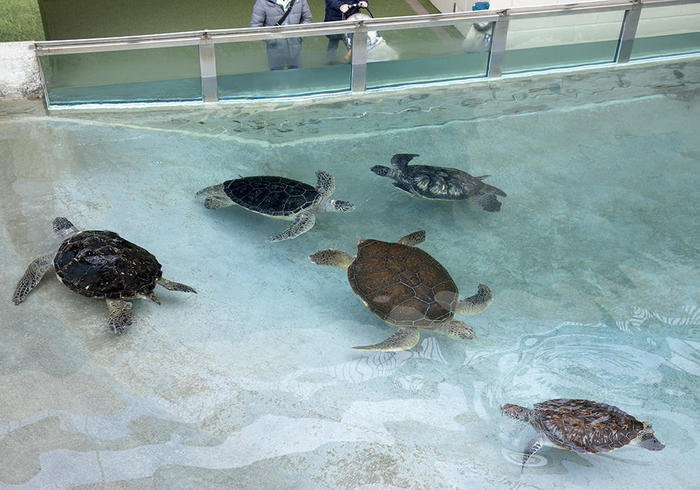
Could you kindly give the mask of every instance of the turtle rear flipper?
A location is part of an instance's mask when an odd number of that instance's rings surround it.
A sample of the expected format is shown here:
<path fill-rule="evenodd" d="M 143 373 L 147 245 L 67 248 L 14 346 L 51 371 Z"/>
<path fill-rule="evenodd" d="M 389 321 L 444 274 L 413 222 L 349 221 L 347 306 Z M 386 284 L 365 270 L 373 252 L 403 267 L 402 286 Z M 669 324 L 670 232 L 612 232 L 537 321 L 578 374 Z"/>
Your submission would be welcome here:
<path fill-rule="evenodd" d="M 53 263 L 53 254 L 43 256 L 39 257 L 32 261 L 27 268 L 23 276 L 18 283 L 15 289 L 12 300 L 15 305 L 18 305 L 23 302 L 31 291 L 41 280 Z"/>
<path fill-rule="evenodd" d="M 398 240 L 398 243 L 409 246 L 414 246 L 419 244 L 425 241 L 426 235 L 424 230 L 419 230 L 404 236 Z"/>
<path fill-rule="evenodd" d="M 157 280 L 158 284 L 169 290 L 176 291 L 189 292 L 197 294 L 197 291 L 190 287 L 184 284 L 171 281 L 162 277 Z"/>
<path fill-rule="evenodd" d="M 435 330 L 436 332 L 446 336 L 455 340 L 467 340 L 474 339 L 475 335 L 472 327 L 465 323 L 458 320 L 451 320 L 438 326 Z"/>
<path fill-rule="evenodd" d="M 484 284 L 479 284 L 477 293 L 470 297 L 461 300 L 457 303 L 455 311 L 460 314 L 467 315 L 471 315 L 480 313 L 487 309 L 493 300 L 493 294 L 490 288 Z"/>
<path fill-rule="evenodd" d="M 494 194 L 480 194 L 472 198 L 475 201 L 481 206 L 483 210 L 490 212 L 497 212 L 501 209 L 502 203 L 498 200 Z"/>
<path fill-rule="evenodd" d="M 303 212 L 296 216 L 294 222 L 286 230 L 281 233 L 271 237 L 266 240 L 268 242 L 276 242 L 295 238 L 311 229 L 315 223 L 315 214 L 306 212 Z"/>
<path fill-rule="evenodd" d="M 131 302 L 123 300 L 107 299 L 107 304 L 109 311 L 109 326 L 112 332 L 116 334 L 122 334 L 127 326 L 132 325 L 132 311 L 133 305 Z"/>
<path fill-rule="evenodd" d="M 401 328 L 396 333 L 382 342 L 377 344 L 365 346 L 357 346 L 352 348 L 359 350 L 372 351 L 393 352 L 409 350 L 417 344 L 420 338 L 420 334 L 417 328 Z"/>

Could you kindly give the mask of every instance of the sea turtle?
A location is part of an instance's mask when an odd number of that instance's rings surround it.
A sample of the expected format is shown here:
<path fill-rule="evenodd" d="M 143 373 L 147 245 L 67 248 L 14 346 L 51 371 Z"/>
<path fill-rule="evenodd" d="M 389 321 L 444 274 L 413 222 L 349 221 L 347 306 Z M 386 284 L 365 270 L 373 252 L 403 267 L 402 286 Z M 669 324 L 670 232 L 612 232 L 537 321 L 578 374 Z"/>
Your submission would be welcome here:
<path fill-rule="evenodd" d="M 615 406 L 583 399 L 552 399 L 534 405 L 533 409 L 511 404 L 501 406 L 502 413 L 519 420 L 530 423 L 540 433 L 528 442 L 523 455 L 522 470 L 530 457 L 544 445 L 549 442 L 558 447 L 580 453 L 591 453 L 608 452 L 622 447 L 628 444 L 637 445 L 652 451 L 662 450 L 665 446 L 655 436 L 650 422 L 638 420 Z"/>
<path fill-rule="evenodd" d="M 208 187 L 197 192 L 196 197 L 204 202 L 205 208 L 220 208 L 237 204 L 253 212 L 280 219 L 293 220 L 292 224 L 284 231 L 267 239 L 268 242 L 276 242 L 295 238 L 311 229 L 315 223 L 315 213 L 319 211 L 340 212 L 352 211 L 355 207 L 350 202 L 330 199 L 335 189 L 334 178 L 328 173 L 320 170 L 316 172 L 317 184 L 315 188 L 305 183 L 279 176 L 254 176 L 225 181 L 221 184 Z"/>
<path fill-rule="evenodd" d="M 129 300 L 139 298 L 147 299 L 160 304 L 153 291 L 157 283 L 169 290 L 197 293 L 194 289 L 186 285 L 170 281 L 162 277 L 161 265 L 150 252 L 124 239 L 114 232 L 93 230 L 80 231 L 65 217 L 58 217 L 53 220 L 53 229 L 63 241 L 55 254 L 50 254 L 39 257 L 32 261 L 17 285 L 12 299 L 15 305 L 22 303 L 48 270 L 53 266 L 59 281 L 73 291 L 85 296 L 106 299 L 109 312 L 109 327 L 116 334 L 123 333 L 125 326 L 132 324 L 132 304 Z"/>
<path fill-rule="evenodd" d="M 384 341 L 375 345 L 353 347 L 357 349 L 372 351 L 402 351 L 414 347 L 420 340 L 419 328 L 432 329 L 449 337 L 462 340 L 475 338 L 473 330 L 469 325 L 452 318 L 456 312 L 465 315 L 480 313 L 492 303 L 493 296 L 490 288 L 482 283 L 478 287 L 478 292 L 473 296 L 460 300 L 458 288 L 445 268 L 430 255 L 415 246 L 425 240 L 425 232 L 421 230 L 402 237 L 397 243 L 361 238 L 357 247 L 357 256 L 353 257 L 344 252 L 332 249 L 318 251 L 309 257 L 313 263 L 347 269 L 348 279 L 352 288 L 370 311 L 391 325 L 399 327 L 399 331 Z"/>
<path fill-rule="evenodd" d="M 395 154 L 391 160 L 392 167 L 377 165 L 370 169 L 378 175 L 395 179 L 394 186 L 417 197 L 436 200 L 463 200 L 468 199 L 479 203 L 484 210 L 492 212 L 499 211 L 501 207 L 501 202 L 497 200 L 496 195 L 506 197 L 506 193 L 495 187 L 482 182 L 488 175 L 479 176 L 475 177 L 459 169 L 424 165 L 408 165 L 411 160 L 420 155 L 414 154 Z"/>

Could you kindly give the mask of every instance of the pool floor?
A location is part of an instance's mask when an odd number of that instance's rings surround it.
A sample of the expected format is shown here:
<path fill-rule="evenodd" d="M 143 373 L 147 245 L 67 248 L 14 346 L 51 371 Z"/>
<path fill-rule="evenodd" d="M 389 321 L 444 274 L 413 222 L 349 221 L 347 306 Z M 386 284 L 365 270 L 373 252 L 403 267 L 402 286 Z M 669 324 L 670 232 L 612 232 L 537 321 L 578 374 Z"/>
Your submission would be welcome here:
<path fill-rule="evenodd" d="M 156 111 L 57 112 L 48 116 L 30 104 L 0 102 L 0 262 L 0 315 L 0 484 L 7 487 L 208 488 L 690 488 L 700 480 L 697 458 L 700 441 L 700 219 L 700 98 L 700 63 L 693 61 L 336 99 L 310 104 L 236 105 Z M 476 330 L 475 340 L 459 342 L 425 332 L 414 350 L 394 353 L 363 353 L 350 347 L 380 342 L 395 331 L 365 309 L 340 269 L 316 266 L 306 257 L 317 250 L 334 247 L 354 255 L 359 237 L 394 241 L 418 228 L 427 231 L 422 248 L 446 266 L 465 297 L 482 282 L 494 289 L 494 303 L 480 315 L 461 318 Z M 164 277 L 196 287 L 197 296 L 158 289 L 161 305 L 136 300 L 134 324 L 120 337 L 108 332 L 105 302 L 76 295 L 57 282 L 51 270 L 21 306 L 11 305 L 12 290 L 30 260 L 59 247 L 50 221 L 64 215 L 82 229 L 109 229 L 151 251 L 163 265 Z M 526 405 L 561 396 L 607 402 L 651 423 L 666 449 L 657 453 L 630 446 L 606 455 L 582 455 L 554 448 L 541 449 L 520 474 L 520 454 L 535 430 L 499 414 L 503 403 Z M 319 213 L 314 229 L 292 241 L 265 243 L 289 224 L 237 208 L 207 209 L 193 198 L 198 189 L 240 176 L 281 175 L 314 184 L 318 168 L 336 176 L 335 198 L 354 202 L 353 214 Z M 393 153 L 420 153 L 413 163 L 460 168 L 507 192 L 500 213 L 487 213 L 471 203 L 414 200 L 369 170 L 375 164 L 387 165 Z"/>

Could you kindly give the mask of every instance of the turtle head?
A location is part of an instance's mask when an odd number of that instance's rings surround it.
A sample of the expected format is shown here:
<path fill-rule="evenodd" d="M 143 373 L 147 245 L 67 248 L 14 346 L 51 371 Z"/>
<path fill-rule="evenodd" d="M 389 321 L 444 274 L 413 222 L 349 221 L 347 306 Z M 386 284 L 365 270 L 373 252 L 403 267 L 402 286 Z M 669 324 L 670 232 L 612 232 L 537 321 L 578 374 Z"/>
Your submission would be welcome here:
<path fill-rule="evenodd" d="M 501 413 L 521 421 L 529 422 L 531 410 L 527 408 L 513 404 L 506 404 L 501 406 Z"/>
<path fill-rule="evenodd" d="M 665 448 L 665 445 L 658 440 L 655 436 L 652 427 L 651 423 L 643 420 L 644 427 L 636 439 L 637 445 L 648 450 L 653 451 L 659 451 Z"/>
<path fill-rule="evenodd" d="M 378 175 L 383 177 L 388 176 L 391 171 L 392 170 L 388 167 L 380 165 L 376 165 L 371 168 L 371 171 Z"/>
<path fill-rule="evenodd" d="M 338 200 L 329 200 L 325 202 L 324 210 L 330 212 L 348 212 L 354 210 L 354 205 L 348 201 Z"/>

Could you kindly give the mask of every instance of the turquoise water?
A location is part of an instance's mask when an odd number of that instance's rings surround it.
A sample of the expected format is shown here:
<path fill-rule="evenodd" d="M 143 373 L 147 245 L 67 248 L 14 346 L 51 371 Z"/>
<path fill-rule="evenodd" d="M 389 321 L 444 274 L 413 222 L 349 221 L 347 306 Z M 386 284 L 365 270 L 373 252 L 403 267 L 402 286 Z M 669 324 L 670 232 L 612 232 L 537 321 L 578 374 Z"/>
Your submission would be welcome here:
<path fill-rule="evenodd" d="M 700 342 L 700 209 L 698 61 L 563 75 L 293 104 L 233 105 L 174 111 L 55 113 L 49 117 L 33 104 L 0 104 L 1 247 L 0 297 L 4 297 L 0 335 L 0 483 L 10 488 L 120 486 L 283 488 L 585 488 L 690 488 L 698 481 Z M 428 233 L 421 247 L 448 268 L 463 295 L 472 295 L 480 281 L 490 285 L 496 298 L 490 308 L 478 316 L 458 317 L 472 325 L 478 338 L 464 343 L 425 333 L 414 350 L 396 353 L 362 353 L 350 347 L 379 342 L 394 332 L 363 307 L 340 270 L 313 265 L 306 256 L 329 246 L 353 253 L 358 237 L 394 240 L 419 228 Z M 10 303 L 13 288 L 30 260 L 59 246 L 49 227 L 54 216 L 68 216 L 78 227 L 113 230 L 157 255 L 167 278 L 196 287 L 197 296 L 160 290 L 161 305 L 136 301 L 134 326 L 117 338 L 107 330 L 104 303 L 75 295 L 48 275 L 20 307 Z M 543 448 L 520 475 L 519 453 L 535 431 L 498 413 L 502 403 L 527 405 L 555 397 L 582 397 L 613 404 L 652 424 L 666 449 L 657 454 L 630 446 L 606 455 L 583 455 Z M 193 199 L 196 190 L 242 175 L 274 174 L 314 183 L 317 168 L 336 176 L 335 197 L 356 203 L 354 214 L 319 214 L 314 229 L 294 240 L 271 245 L 263 241 L 288 225 L 235 207 L 209 211 Z M 487 213 L 472 204 L 414 200 L 368 170 L 399 152 L 419 153 L 415 162 L 455 167 L 482 176 L 508 194 L 499 213 Z"/>

